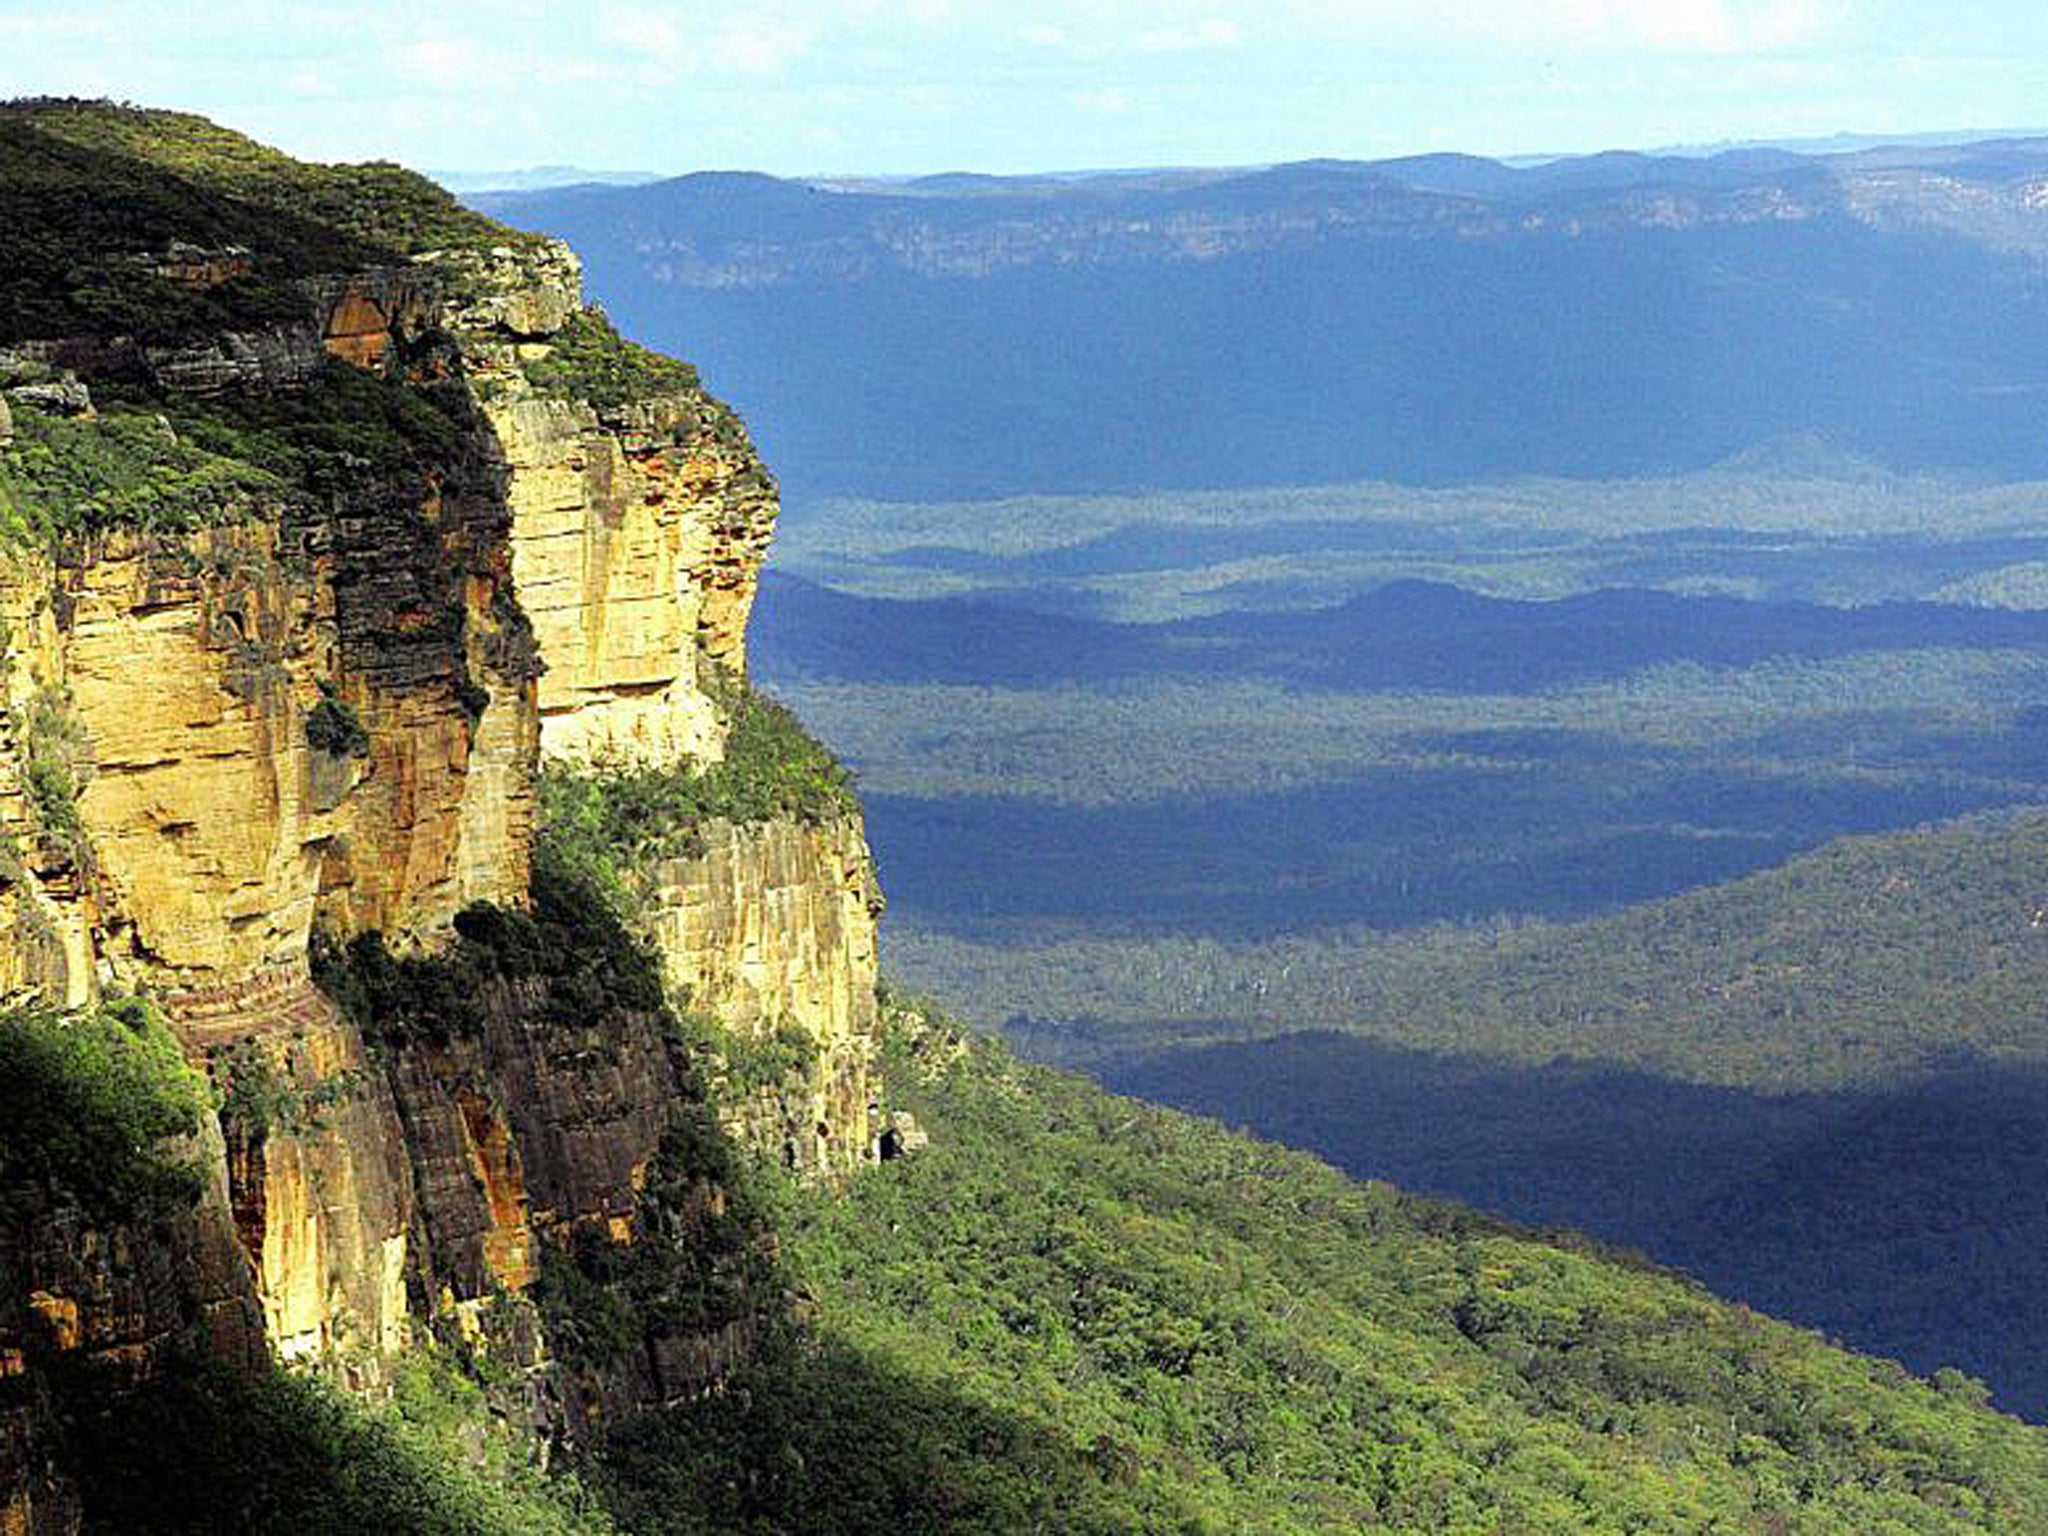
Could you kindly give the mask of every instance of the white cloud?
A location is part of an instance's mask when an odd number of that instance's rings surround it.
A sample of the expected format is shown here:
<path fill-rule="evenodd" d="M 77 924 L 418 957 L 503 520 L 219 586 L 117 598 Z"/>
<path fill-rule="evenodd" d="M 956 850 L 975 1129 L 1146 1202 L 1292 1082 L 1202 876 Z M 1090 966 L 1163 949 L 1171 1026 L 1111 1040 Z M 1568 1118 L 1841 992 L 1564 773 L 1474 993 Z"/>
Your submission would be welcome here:
<path fill-rule="evenodd" d="M 643 9 L 614 9 L 604 16 L 600 31 L 606 41 L 624 48 L 665 60 L 674 56 L 681 44 L 681 31 L 672 17 L 659 12 Z"/>
<path fill-rule="evenodd" d="M 1124 89 L 1113 87 L 1075 93 L 1073 100 L 1076 106 L 1086 112 L 1115 116 L 1126 114 L 1132 109 L 1132 100 Z"/>
<path fill-rule="evenodd" d="M 597 33 L 608 52 L 602 57 L 622 75 L 649 84 L 661 84 L 680 74 L 726 74 L 756 77 L 779 74 L 814 43 L 815 26 L 797 14 L 803 7 L 788 9 L 736 8 L 704 22 L 677 10 L 622 6 L 606 9 Z"/>
<path fill-rule="evenodd" d="M 1586 41 L 1631 45 L 1661 52 L 1723 53 L 1787 47 L 1812 39 L 1824 29 L 1827 20 L 1812 0 L 1748 0 L 1748 4 L 1732 0 L 1552 0 L 1548 8 L 1564 31 Z"/>
<path fill-rule="evenodd" d="M 1243 40 L 1243 30 L 1239 23 L 1229 18 L 1210 16 L 1183 26 L 1152 29 L 1139 34 L 1135 44 L 1139 51 L 1151 53 L 1181 53 L 1236 48 Z"/>
<path fill-rule="evenodd" d="M 449 85 L 475 76 L 479 67 L 475 48 L 464 39 L 432 36 L 397 45 L 392 51 L 393 62 L 400 71 L 410 77 L 434 85 Z"/>
<path fill-rule="evenodd" d="M 1276 27 L 1354 41 L 1458 46 L 1495 45 L 1519 49 L 1580 50 L 1594 48 L 1672 54 L 1719 54 L 1786 49 L 1814 42 L 1842 29 L 1852 0 L 1440 0 L 1426 7 L 1405 0 L 1271 0 Z"/>

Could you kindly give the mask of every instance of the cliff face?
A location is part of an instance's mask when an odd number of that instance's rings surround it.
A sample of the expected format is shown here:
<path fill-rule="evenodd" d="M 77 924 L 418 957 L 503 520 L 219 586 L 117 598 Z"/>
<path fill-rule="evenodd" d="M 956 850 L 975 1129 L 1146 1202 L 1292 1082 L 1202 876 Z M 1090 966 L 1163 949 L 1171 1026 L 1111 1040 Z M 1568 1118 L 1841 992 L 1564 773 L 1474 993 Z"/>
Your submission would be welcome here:
<path fill-rule="evenodd" d="M 0 1378 L 87 1356 L 139 1373 L 160 1346 L 315 1360 L 366 1388 L 421 1327 L 470 1335 L 521 1370 L 534 1421 L 556 1434 L 702 1388 L 747 1340 L 746 1309 L 645 1323 L 643 1346 L 618 1357 L 562 1360 L 528 1294 L 578 1244 L 631 1252 L 654 1232 L 671 1248 L 724 1206 L 678 1148 L 679 1105 L 704 1102 L 698 1061 L 650 996 L 595 1006 L 567 973 L 482 972 L 462 1029 L 420 1028 L 393 993 L 345 1015 L 312 981 L 315 940 L 352 955 L 373 938 L 386 968 L 449 949 L 458 913 L 527 907 L 542 752 L 574 769 L 717 762 L 728 730 L 719 681 L 743 671 L 745 624 L 776 510 L 774 487 L 735 419 L 681 366 L 629 350 L 582 302 L 567 248 L 521 239 L 421 251 L 412 262 L 296 278 L 285 319 L 158 338 L 101 329 L 17 338 L 0 356 L 0 433 L 46 453 L 0 487 L 0 512 L 36 521 L 70 483 L 50 463 L 134 438 L 169 463 L 258 434 L 266 461 L 178 526 L 69 528 L 17 545 L 0 569 L 6 715 L 0 725 L 0 989 L 13 1004 L 85 1005 L 110 994 L 149 993 L 223 1101 L 199 1140 L 209 1179 L 193 1215 L 154 1233 L 99 1227 L 55 1192 L 22 1221 L 0 1220 Z M 802 1060 L 752 1091 L 729 1125 L 798 1168 L 832 1174 L 871 1155 L 875 889 L 857 819 L 822 826 L 776 819 L 704 828 L 701 856 L 666 864 L 646 922 L 675 998 L 738 1038 L 804 1036 Z M 79 1511 L 53 1467 L 36 1398 L 0 1388 L 0 1531 L 72 1530 Z M 264 269 L 265 252 L 184 244 L 148 258 L 167 294 L 202 296 Z M 281 490 L 267 465 L 282 452 L 301 468 Z M 161 441 L 130 401 L 161 402 Z"/>
<path fill-rule="evenodd" d="M 579 758 L 615 754 L 646 759 L 717 758 L 724 726 L 698 675 L 706 662 L 743 670 L 745 624 L 776 509 L 773 489 L 741 437 L 715 434 L 722 420 L 699 400 L 662 398 L 600 413 L 587 403 L 526 397 L 494 402 L 488 413 L 512 468 L 514 572 L 548 667 L 540 692 L 543 744 L 549 753 Z"/>
<path fill-rule="evenodd" d="M 809 1043 L 799 1070 L 728 1096 L 733 1131 L 775 1152 L 790 1166 L 825 1175 L 843 1174 L 873 1156 L 879 1121 L 876 921 L 881 899 L 859 822 L 848 820 L 816 827 L 774 821 L 757 827 L 718 822 L 705 830 L 702 855 L 662 866 L 653 903 L 653 928 L 672 992 L 745 1039 L 759 1041 L 791 1036 Z"/>

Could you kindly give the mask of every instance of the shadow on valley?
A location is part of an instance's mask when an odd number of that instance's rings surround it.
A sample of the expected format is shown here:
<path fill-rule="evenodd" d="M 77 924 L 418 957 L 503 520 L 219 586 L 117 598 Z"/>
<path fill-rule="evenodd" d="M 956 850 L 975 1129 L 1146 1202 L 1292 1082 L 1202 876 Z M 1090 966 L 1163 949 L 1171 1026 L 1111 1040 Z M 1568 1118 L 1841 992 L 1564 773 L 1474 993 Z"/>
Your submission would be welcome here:
<path fill-rule="evenodd" d="M 1552 764 L 1378 769 L 1347 780 L 1283 793 L 1166 800 L 1093 809 L 1021 799 L 867 796 L 868 824 L 893 905 L 925 926 L 999 940 L 1082 926 L 1095 936 L 1180 933 L 1252 939 L 1361 922 L 1390 930 L 1513 912 L 1566 919 L 1736 878 L 1843 835 L 1909 826 L 2010 802 L 2016 793 L 1939 774 L 1854 778 L 1739 771 L 1670 760 L 1645 761 L 1595 743 L 1593 755 L 1557 772 Z M 1545 756 L 1571 751 L 1574 737 L 1539 739 Z"/>
<path fill-rule="evenodd" d="M 1950 1364 L 1989 1382 L 2002 1406 L 2036 1419 L 2048 1414 L 2048 1067 L 1958 1066 L 1886 1091 L 1781 1096 L 1703 1087 L 1587 1062 L 1528 1067 L 1394 1048 L 1336 1032 L 1098 1059 L 1090 1069 L 1112 1089 L 1215 1117 L 1325 1156 L 1353 1174 L 1464 1201 L 1519 1221 L 1579 1228 L 1690 1272 L 1719 1292 L 1927 1372 Z M 1029 1049 L 1034 1026 L 1014 1030 Z"/>
<path fill-rule="evenodd" d="M 1723 668 L 1919 649 L 2048 650 L 2048 616 L 2038 612 L 1929 603 L 1885 603 L 1855 608 L 1692 596 L 1642 589 L 1608 589 L 1547 601 L 1493 598 L 1442 583 L 1401 579 L 1339 604 L 1295 612 L 1238 612 L 1161 624 L 1125 624 L 1042 612 L 985 599 L 869 599 L 770 572 L 752 641 L 769 678 L 1023 686 L 1105 682 L 1128 678 L 1254 676 L 1338 691 L 1421 689 L 1479 693 L 1521 693 L 1599 681 L 1674 662 Z"/>

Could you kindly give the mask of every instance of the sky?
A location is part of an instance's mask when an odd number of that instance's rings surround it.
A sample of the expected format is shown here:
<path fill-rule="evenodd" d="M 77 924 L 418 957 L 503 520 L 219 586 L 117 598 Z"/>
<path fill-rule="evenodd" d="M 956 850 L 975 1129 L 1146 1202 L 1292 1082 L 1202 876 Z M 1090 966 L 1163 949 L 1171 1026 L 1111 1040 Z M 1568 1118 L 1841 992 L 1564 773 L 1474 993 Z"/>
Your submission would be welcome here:
<path fill-rule="evenodd" d="M 2048 6 L 1907 0 L 1106 0 L 1006 4 L 945 0 L 583 0 L 573 5 L 526 0 L 215 0 L 203 5 L 105 0 L 0 0 L 0 96 L 77 93 L 196 110 L 306 158 L 391 158 L 429 169 L 504 169 L 553 163 L 661 173 L 746 168 L 781 174 L 894 174 L 1270 162 L 1321 156 L 1364 158 L 1437 150 L 1535 154 L 1832 134 L 2012 128 L 2048 122 Z"/>

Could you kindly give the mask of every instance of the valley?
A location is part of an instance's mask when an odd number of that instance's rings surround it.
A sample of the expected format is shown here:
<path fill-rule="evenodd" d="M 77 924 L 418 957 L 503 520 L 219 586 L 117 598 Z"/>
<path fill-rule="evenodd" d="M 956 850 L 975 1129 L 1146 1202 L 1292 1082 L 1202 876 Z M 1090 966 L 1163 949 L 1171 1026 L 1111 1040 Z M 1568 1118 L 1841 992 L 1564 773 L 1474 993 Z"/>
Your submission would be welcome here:
<path fill-rule="evenodd" d="M 1922 1366 L 1960 1361 L 2015 1409 L 2048 1413 L 2026 1205 L 2026 1153 L 2048 1121 L 2031 1075 L 2043 1054 L 2044 572 L 2040 470 L 2009 406 L 2041 388 L 2008 345 L 2029 332 L 2043 216 L 2027 202 L 2039 141 L 1807 154 L 1620 157 L 1516 169 L 1458 156 L 1189 177 L 808 187 L 758 178 L 690 178 L 633 193 L 573 189 L 486 201 L 587 241 L 607 301 L 659 335 L 805 360 L 795 373 L 728 375 L 783 458 L 791 496 L 759 630 L 760 671 L 856 768 L 893 907 L 886 964 L 1035 1055 L 1324 1154 L 1348 1169 L 1633 1245 L 1739 1296 Z"/>

